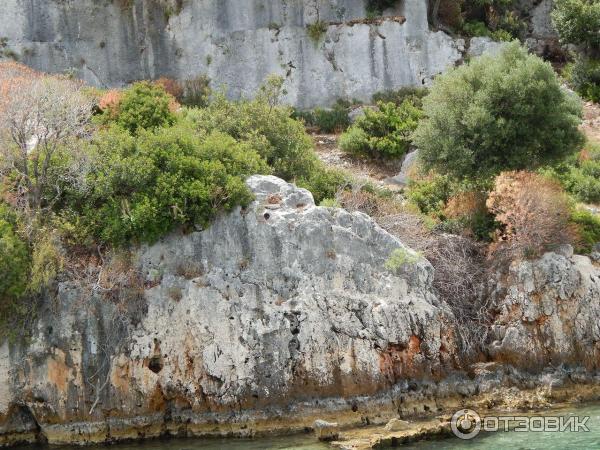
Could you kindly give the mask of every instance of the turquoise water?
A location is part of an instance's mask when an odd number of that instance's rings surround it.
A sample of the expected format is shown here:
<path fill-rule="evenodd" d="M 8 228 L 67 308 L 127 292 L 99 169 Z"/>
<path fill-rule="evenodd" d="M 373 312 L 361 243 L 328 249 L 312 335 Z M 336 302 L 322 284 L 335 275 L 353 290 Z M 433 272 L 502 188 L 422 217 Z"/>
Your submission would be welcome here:
<path fill-rule="evenodd" d="M 543 412 L 542 415 L 568 416 L 573 415 L 581 417 L 587 416 L 591 417 L 586 424 L 590 431 L 586 432 L 499 432 L 483 434 L 467 442 L 457 438 L 452 438 L 436 441 L 426 441 L 400 447 L 406 450 L 531 450 L 561 450 L 565 449 L 582 450 L 591 450 L 600 449 L 600 405 L 581 406 L 576 409 L 567 409 L 554 412 Z"/>
<path fill-rule="evenodd" d="M 433 441 L 425 441 L 400 447 L 406 450 L 560 450 L 568 449 L 581 450 L 600 450 L 600 405 L 591 405 L 551 412 L 544 412 L 543 415 L 559 415 L 564 416 L 575 415 L 580 417 L 589 416 L 587 424 L 590 432 L 502 432 L 482 434 L 472 440 L 464 441 L 457 438 L 451 438 Z M 238 439 L 188 439 L 154 440 L 132 443 L 114 445 L 109 447 L 102 446 L 84 447 L 88 450 L 272 450 L 325 450 L 330 448 L 328 445 L 317 443 L 311 434 L 250 440 Z M 80 450 L 82 447 L 52 447 L 52 450 Z M 33 450 L 39 447 L 22 447 L 22 450 Z"/>

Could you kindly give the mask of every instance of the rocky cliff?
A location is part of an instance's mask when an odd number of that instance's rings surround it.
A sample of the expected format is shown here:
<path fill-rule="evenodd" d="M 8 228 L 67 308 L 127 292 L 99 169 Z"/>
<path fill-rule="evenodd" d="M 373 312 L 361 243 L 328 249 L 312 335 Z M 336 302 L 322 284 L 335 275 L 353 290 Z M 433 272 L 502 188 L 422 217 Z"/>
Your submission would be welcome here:
<path fill-rule="evenodd" d="M 30 344 L 9 349 L 5 344 L 0 353 L 0 385 L 5 386 L 0 407 L 5 420 L 0 436 L 8 440 L 39 429 L 50 442 L 101 441 L 140 435 L 151 436 L 185 427 L 185 433 L 227 432 L 228 428 L 242 434 L 249 423 L 279 417 L 284 423 L 313 409 L 351 409 L 355 398 L 385 392 L 401 380 L 441 377 L 452 367 L 455 345 L 448 325 L 450 314 L 431 292 L 432 268 L 424 259 L 413 264 L 400 275 L 393 274 L 382 267 L 392 251 L 404 246 L 362 213 L 351 214 L 339 209 L 316 207 L 311 194 L 273 177 L 251 177 L 248 182 L 258 199 L 248 208 L 220 218 L 206 231 L 173 236 L 137 254 L 137 265 L 144 278 L 142 297 L 129 296 L 124 307 L 136 311 L 120 311 L 112 298 L 94 296 L 71 281 L 59 284 L 57 297 L 42 311 Z"/>
<path fill-rule="evenodd" d="M 162 76 L 184 79 L 207 73 L 215 87 L 226 85 L 232 97 L 252 95 L 268 74 L 276 73 L 286 77 L 287 101 L 300 107 L 331 104 L 340 98 L 368 100 L 374 92 L 411 85 L 421 85 L 462 58 L 463 40 L 454 40 L 444 33 L 430 31 L 427 18 L 427 0 L 403 0 L 381 20 L 366 20 L 365 0 L 26 0 L 3 0 L 0 22 L 1 54 L 12 56 L 40 70 L 52 72 L 68 71 L 97 86 L 121 85 L 137 79 L 153 79 Z M 322 35 L 310 37 L 308 26 L 320 22 L 326 26 Z"/>
<path fill-rule="evenodd" d="M 495 302 L 499 307 L 486 362 L 470 366 L 460 358 L 452 312 L 432 291 L 433 267 L 363 214 L 316 206 L 310 193 L 274 177 L 255 176 L 247 180 L 257 201 L 218 219 L 208 230 L 172 235 L 155 245 L 137 250 L 133 263 L 140 282 L 125 281 L 124 292 L 91 288 L 75 280 L 64 280 L 45 302 L 29 341 L 0 347 L 0 444 L 40 440 L 83 443 L 163 435 L 250 435 L 267 431 L 299 430 L 310 425 L 316 417 L 329 417 L 344 423 L 371 423 L 398 415 L 430 414 L 464 402 L 464 397 L 486 395 L 497 405 L 506 387 L 546 388 L 548 370 L 555 380 L 597 383 L 594 375 L 599 363 L 600 269 L 590 259 L 568 252 L 548 254 L 538 261 L 514 263 L 509 274 L 496 281 Z M 396 248 L 412 256 L 398 272 L 385 269 L 385 261 Z"/>

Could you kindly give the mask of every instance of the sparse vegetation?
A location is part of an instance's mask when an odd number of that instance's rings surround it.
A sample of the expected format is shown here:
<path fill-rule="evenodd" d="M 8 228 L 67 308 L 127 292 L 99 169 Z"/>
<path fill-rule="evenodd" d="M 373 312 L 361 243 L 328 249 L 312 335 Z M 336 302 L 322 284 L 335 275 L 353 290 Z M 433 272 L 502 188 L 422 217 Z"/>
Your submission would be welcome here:
<path fill-rule="evenodd" d="M 309 37 L 314 43 L 318 43 L 327 31 L 328 26 L 326 22 L 319 20 L 314 22 L 307 25 L 307 32 Z"/>

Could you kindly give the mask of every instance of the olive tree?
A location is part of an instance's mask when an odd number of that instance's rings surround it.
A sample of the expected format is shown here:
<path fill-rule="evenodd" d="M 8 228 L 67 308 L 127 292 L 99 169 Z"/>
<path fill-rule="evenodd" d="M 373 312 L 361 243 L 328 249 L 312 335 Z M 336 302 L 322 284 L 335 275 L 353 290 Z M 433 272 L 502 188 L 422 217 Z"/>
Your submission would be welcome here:
<path fill-rule="evenodd" d="M 581 105 L 578 99 L 565 91 L 561 86 L 551 66 L 535 56 L 528 54 L 517 42 L 509 45 L 497 56 L 482 56 L 437 78 L 424 102 L 425 119 L 421 120 L 413 138 L 420 151 L 421 161 L 425 169 L 433 169 L 458 179 L 488 179 L 501 171 L 533 168 L 571 153 L 582 144 L 583 138 L 578 128 L 581 118 Z"/>

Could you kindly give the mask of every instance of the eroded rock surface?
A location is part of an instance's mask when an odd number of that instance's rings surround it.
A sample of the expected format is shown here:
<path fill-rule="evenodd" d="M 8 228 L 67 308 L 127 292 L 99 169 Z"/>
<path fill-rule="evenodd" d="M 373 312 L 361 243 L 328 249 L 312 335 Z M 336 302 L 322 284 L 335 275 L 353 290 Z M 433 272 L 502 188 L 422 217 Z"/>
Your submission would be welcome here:
<path fill-rule="evenodd" d="M 451 368 L 456 346 L 447 325 L 450 315 L 431 291 L 433 268 L 423 259 L 396 275 L 383 268 L 392 250 L 403 247 L 399 241 L 377 226 L 369 216 L 333 208 L 316 207 L 310 193 L 274 177 L 255 176 L 247 180 L 257 199 L 246 209 L 239 209 L 216 220 L 208 230 L 184 235 L 175 234 L 139 252 L 138 263 L 144 278 L 143 307 L 135 306 L 137 321 L 125 323 L 109 300 L 91 297 L 68 281 L 60 284 L 57 297 L 40 316 L 31 344 L 4 352 L 1 361 L 10 358 L 11 374 L 0 363 L 1 384 L 9 384 L 9 397 L 0 404 L 5 415 L 14 404 L 24 404 L 33 414 L 44 435 L 52 442 L 109 440 L 138 434 L 150 436 L 166 431 L 207 432 L 210 423 L 255 421 L 261 419 L 300 415 L 302 401 L 309 407 L 331 409 L 333 398 L 350 411 L 354 398 L 384 393 L 401 380 L 441 377 Z"/>
<path fill-rule="evenodd" d="M 575 255 L 567 246 L 534 261 L 515 262 L 507 275 L 491 281 L 493 301 L 498 309 L 486 360 L 473 364 L 459 355 L 456 326 L 448 307 L 432 291 L 433 267 L 421 258 L 392 273 L 383 266 L 393 250 L 400 248 L 413 253 L 364 214 L 315 206 L 311 193 L 274 177 L 254 176 L 247 181 L 257 200 L 220 217 L 207 229 L 186 234 L 174 233 L 158 243 L 138 250 L 134 262 L 141 284 L 124 284 L 125 303 L 115 302 L 115 292 L 95 292 L 70 279 L 58 284 L 56 295 L 46 299 L 29 341 L 0 347 L 0 444 L 38 441 L 87 443 L 165 435 L 250 435 L 275 431 L 296 431 L 312 426 L 316 418 L 341 424 L 385 424 L 395 417 L 433 416 L 473 402 L 480 408 L 533 406 L 542 407 L 575 391 L 582 400 L 600 397 L 600 378 L 596 375 L 600 360 L 600 268 L 587 257 Z"/>
<path fill-rule="evenodd" d="M 493 330 L 495 338 L 489 350 L 496 359 L 510 363 L 522 368 L 539 369 L 547 366 L 572 365 L 583 365 L 592 370 L 598 369 L 600 362 L 600 268 L 586 256 L 574 255 L 571 247 L 556 253 L 548 253 L 538 260 L 514 263 L 506 280 L 498 285 L 497 297 L 500 305 L 500 312 Z"/>
<path fill-rule="evenodd" d="M 214 87 L 226 86 L 233 98 L 253 95 L 267 75 L 275 73 L 286 77 L 287 101 L 299 107 L 333 104 L 339 98 L 370 100 L 373 93 L 405 86 L 420 86 L 461 59 L 462 40 L 455 41 L 445 33 L 430 31 L 427 19 L 427 0 L 403 0 L 396 8 L 386 11 L 386 20 L 367 20 L 366 0 L 133 0 L 30 0 L 3 0 L 0 21 L 0 37 L 4 39 L 5 53 L 18 56 L 19 60 L 43 71 L 72 73 L 92 84 L 102 86 L 122 85 L 138 79 L 153 79 L 164 76 L 186 80 L 205 73 L 212 79 Z M 325 22 L 326 30 L 321 36 L 309 36 L 308 26 L 320 21 Z"/>

